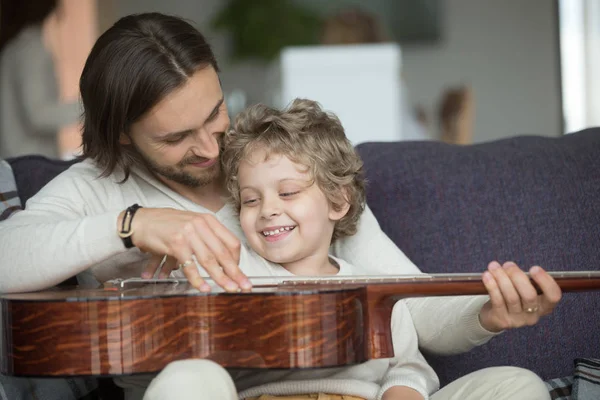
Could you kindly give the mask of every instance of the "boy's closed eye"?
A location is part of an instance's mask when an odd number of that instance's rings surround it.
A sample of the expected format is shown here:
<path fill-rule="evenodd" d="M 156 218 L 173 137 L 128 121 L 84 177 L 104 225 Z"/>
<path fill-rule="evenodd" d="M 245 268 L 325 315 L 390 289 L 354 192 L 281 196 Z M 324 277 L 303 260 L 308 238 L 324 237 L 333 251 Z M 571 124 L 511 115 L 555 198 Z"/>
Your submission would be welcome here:
<path fill-rule="evenodd" d="M 241 204 L 246 206 L 250 206 L 257 205 L 258 203 L 258 198 L 254 198 L 244 198 L 241 200 Z"/>
<path fill-rule="evenodd" d="M 294 190 L 296 191 L 292 191 L 280 192 L 279 196 L 286 198 L 292 197 L 300 193 L 300 190 Z"/>

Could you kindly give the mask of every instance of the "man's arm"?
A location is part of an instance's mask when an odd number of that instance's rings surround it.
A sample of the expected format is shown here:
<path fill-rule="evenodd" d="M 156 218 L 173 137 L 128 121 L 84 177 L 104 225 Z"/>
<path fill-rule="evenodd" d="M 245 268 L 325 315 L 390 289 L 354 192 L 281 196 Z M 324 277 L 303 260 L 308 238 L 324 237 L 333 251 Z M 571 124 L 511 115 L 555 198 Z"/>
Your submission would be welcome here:
<path fill-rule="evenodd" d="M 433 353 L 444 354 L 458 353 L 470 350 L 477 345 L 484 343 L 497 334 L 485 330 L 479 323 L 479 313 L 483 305 L 487 300 L 487 296 L 458 296 L 454 297 L 424 297 L 412 298 L 407 302 L 419 339 L 419 346 L 425 350 Z M 381 229 L 371 210 L 367 207 L 361 217 L 356 234 L 338 241 L 333 245 L 333 253 L 338 257 L 367 270 L 374 274 L 418 274 L 422 273 L 389 238 Z"/>
<path fill-rule="evenodd" d="M 95 197 L 96 202 L 100 194 L 93 191 L 93 183 L 80 182 L 67 173 L 55 178 L 35 196 L 28 201 L 26 210 L 18 212 L 7 220 L 0 223 L 0 253 L 2 257 L 0 263 L 0 293 L 8 293 L 41 290 L 55 285 L 85 270 L 89 267 L 115 254 L 126 251 L 117 233 L 116 218 L 123 208 L 116 205 L 115 210 L 107 210 L 96 215 L 87 215 L 85 209 L 90 197 Z"/>

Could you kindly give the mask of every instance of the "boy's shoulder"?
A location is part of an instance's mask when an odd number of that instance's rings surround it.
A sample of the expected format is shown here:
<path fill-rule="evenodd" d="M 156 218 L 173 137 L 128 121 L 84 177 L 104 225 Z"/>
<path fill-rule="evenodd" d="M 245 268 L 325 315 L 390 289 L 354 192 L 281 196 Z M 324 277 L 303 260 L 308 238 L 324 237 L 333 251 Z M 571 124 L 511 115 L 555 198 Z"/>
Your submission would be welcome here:
<path fill-rule="evenodd" d="M 339 275 L 345 275 L 360 276 L 369 275 L 369 272 L 365 268 L 361 268 L 360 266 L 352 264 L 338 257 L 336 257 L 330 254 L 329 257 L 335 261 L 338 265 L 340 270 Z"/>
<path fill-rule="evenodd" d="M 280 276 L 291 275 L 287 270 L 278 264 L 273 263 L 263 258 L 246 243 L 242 241 L 240 248 L 240 262 L 239 264 L 240 268 L 245 275 L 249 277 Z"/>

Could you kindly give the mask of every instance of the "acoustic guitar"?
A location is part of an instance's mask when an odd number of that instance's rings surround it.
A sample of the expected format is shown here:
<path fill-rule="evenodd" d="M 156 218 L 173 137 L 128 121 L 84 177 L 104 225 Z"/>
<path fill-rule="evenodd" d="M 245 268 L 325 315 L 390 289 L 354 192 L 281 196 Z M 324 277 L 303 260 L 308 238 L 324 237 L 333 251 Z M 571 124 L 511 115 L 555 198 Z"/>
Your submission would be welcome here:
<path fill-rule="evenodd" d="M 410 276 L 384 276 L 320 278 L 291 278 L 283 277 L 251 278 L 254 286 L 250 292 L 228 293 L 219 290 L 205 294 L 193 289 L 185 279 L 131 279 L 111 281 L 99 288 L 71 287 L 32 293 L 1 295 L 0 302 L 3 328 L 0 351 L 0 373 L 15 376 L 109 376 L 158 372 L 172 361 L 190 358 L 209 359 L 229 368 L 299 368 L 330 367 L 362 363 L 369 359 L 393 357 L 390 329 L 391 312 L 394 302 L 401 298 L 420 296 L 474 295 L 487 293 L 479 274 L 433 274 Z M 599 290 L 600 286 L 600 272 L 564 272 L 552 274 L 564 292 Z"/>

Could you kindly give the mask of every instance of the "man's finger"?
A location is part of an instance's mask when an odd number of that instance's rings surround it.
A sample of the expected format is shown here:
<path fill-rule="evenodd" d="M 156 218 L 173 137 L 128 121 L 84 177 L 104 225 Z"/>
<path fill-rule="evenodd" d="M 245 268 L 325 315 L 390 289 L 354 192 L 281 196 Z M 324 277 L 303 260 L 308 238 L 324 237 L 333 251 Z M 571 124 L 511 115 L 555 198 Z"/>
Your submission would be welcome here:
<path fill-rule="evenodd" d="M 142 278 L 146 279 L 150 279 L 154 277 L 156 272 L 160 267 L 166 255 L 156 255 L 152 254 L 145 267 L 141 275 Z"/>
<path fill-rule="evenodd" d="M 213 253 L 217 263 L 223 270 L 225 274 L 237 285 L 243 289 L 251 289 L 251 283 L 245 274 L 240 270 L 239 265 L 240 245 L 238 239 L 234 236 L 218 221 L 212 218 L 206 218 L 206 225 L 198 225 L 198 229 L 205 228 L 210 230 L 207 232 L 198 232 L 205 244 Z"/>
<path fill-rule="evenodd" d="M 221 287 L 227 291 L 234 292 L 238 290 L 238 285 L 225 274 L 216 257 L 213 253 L 200 238 L 199 234 L 195 234 L 188 237 L 188 241 L 196 260 L 201 268 L 205 270 L 208 275 Z"/>
<path fill-rule="evenodd" d="M 241 247 L 240 240 L 223 225 L 217 219 L 208 217 L 210 218 L 206 218 L 207 223 L 214 233 L 224 244 L 231 254 L 233 260 L 236 265 L 239 263 L 240 245 Z"/>
<path fill-rule="evenodd" d="M 203 292 L 211 292 L 211 287 L 205 281 L 201 275 L 197 267 L 195 260 L 193 256 L 190 257 L 194 262 L 191 264 L 183 266 L 182 270 L 184 274 L 192 286 L 199 290 Z"/>
<path fill-rule="evenodd" d="M 168 277 L 171 273 L 174 270 L 178 268 L 178 264 L 176 259 L 172 257 L 167 257 L 167 258 L 162 265 L 159 275 L 159 278 L 164 279 Z"/>

